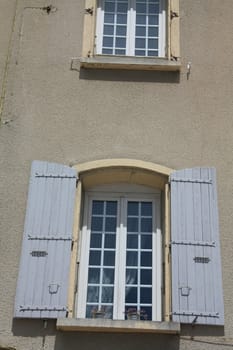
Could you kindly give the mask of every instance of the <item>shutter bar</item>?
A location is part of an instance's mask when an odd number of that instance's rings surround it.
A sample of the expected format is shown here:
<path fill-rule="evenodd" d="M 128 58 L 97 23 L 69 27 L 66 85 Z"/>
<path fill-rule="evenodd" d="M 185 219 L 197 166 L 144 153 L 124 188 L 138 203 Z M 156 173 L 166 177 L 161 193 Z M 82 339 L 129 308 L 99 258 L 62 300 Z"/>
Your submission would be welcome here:
<path fill-rule="evenodd" d="M 50 178 L 63 178 L 70 179 L 75 178 L 76 180 L 77 176 L 75 175 L 66 175 L 50 174 L 43 174 L 35 173 L 35 177 Z"/>
<path fill-rule="evenodd" d="M 181 312 L 172 312 L 172 315 L 185 316 L 203 317 L 206 317 L 219 318 L 219 313 L 215 312 L 191 312 L 183 311 L 185 312 L 179 311 Z"/>
<path fill-rule="evenodd" d="M 63 237 L 53 236 L 34 236 L 28 235 L 28 239 L 31 240 L 46 240 L 50 241 L 49 240 L 53 241 L 58 240 L 67 241 L 71 241 L 72 239 L 72 237 L 70 236 Z"/>
<path fill-rule="evenodd" d="M 181 240 L 177 240 L 175 241 L 171 241 L 170 244 L 179 245 L 187 245 L 198 246 L 202 246 L 215 247 L 216 246 L 216 242 L 214 241 L 210 242 L 206 241 L 191 241 Z"/>
<path fill-rule="evenodd" d="M 210 179 L 202 180 L 204 179 L 190 179 L 174 178 L 170 178 L 170 182 L 178 182 L 193 183 L 197 183 L 212 184 L 212 180 Z"/>
<path fill-rule="evenodd" d="M 67 307 L 63 307 L 53 306 L 55 307 L 47 306 L 49 307 L 45 306 L 32 307 L 30 306 L 20 306 L 19 312 L 20 311 L 68 311 Z"/>

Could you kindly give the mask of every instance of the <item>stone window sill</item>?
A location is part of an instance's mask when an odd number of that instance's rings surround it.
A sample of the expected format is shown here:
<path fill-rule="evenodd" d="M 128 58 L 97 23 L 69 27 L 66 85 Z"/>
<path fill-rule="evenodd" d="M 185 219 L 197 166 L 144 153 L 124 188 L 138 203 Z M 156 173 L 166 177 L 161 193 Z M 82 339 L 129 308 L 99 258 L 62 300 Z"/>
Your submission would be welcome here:
<path fill-rule="evenodd" d="M 109 69 L 142 70 L 146 70 L 169 71 L 180 71 L 181 67 L 180 60 L 169 60 L 165 58 L 138 57 L 108 56 L 97 55 L 93 57 L 81 57 L 79 60 L 80 66 L 84 68 L 95 69 Z"/>
<path fill-rule="evenodd" d="M 58 330 L 67 331 L 77 331 L 100 332 L 140 333 L 180 334 L 180 324 L 173 322 L 165 322 L 143 321 L 120 320 L 98 319 L 84 319 L 66 318 L 57 319 L 57 324 L 56 326 Z"/>

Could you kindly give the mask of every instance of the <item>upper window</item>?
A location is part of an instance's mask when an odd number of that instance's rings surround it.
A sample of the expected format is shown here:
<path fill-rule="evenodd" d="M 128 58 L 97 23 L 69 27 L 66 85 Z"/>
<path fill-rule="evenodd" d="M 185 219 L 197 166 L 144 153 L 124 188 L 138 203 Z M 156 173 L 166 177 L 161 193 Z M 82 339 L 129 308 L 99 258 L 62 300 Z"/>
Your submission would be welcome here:
<path fill-rule="evenodd" d="M 83 49 L 82 56 L 79 60 L 81 67 L 88 68 L 115 69 L 156 70 L 165 70 L 176 71 L 180 70 L 181 65 L 180 61 L 179 34 L 179 0 L 86 0 L 86 4 L 84 20 L 83 43 Z"/>
<path fill-rule="evenodd" d="M 164 0 L 98 0 L 97 16 L 96 37 L 96 54 L 117 55 L 136 56 L 165 57 L 165 27 L 165 19 L 166 21 Z"/>
<path fill-rule="evenodd" d="M 77 315 L 81 318 L 94 318 L 98 317 L 121 320 L 135 318 L 143 320 L 161 320 L 161 252 L 160 207 L 159 193 L 154 194 L 146 193 L 142 193 L 143 187 L 136 186 L 140 192 L 124 193 L 106 193 L 108 186 L 104 186 L 104 192 L 87 194 L 85 206 L 86 215 L 82 231 L 80 272 L 79 280 L 83 281 L 79 286 Z M 132 188 L 128 183 L 126 187 L 128 191 Z"/>

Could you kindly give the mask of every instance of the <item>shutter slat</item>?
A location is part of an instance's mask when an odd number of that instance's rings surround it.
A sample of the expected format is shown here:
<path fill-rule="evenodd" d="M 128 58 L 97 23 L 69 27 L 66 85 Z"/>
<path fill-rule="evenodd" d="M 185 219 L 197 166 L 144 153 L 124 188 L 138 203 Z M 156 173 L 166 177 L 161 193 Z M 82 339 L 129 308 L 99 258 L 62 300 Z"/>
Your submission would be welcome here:
<path fill-rule="evenodd" d="M 71 250 L 75 192 L 76 188 L 76 171 L 66 166 L 52 163 L 38 161 L 34 161 L 32 165 L 24 232 L 23 244 L 16 298 L 15 305 L 15 317 L 52 318 L 65 317 L 67 310 L 67 300 L 69 269 Z M 56 176 L 49 176 L 49 174 L 56 174 Z"/>
<path fill-rule="evenodd" d="M 195 168 L 178 171 L 171 174 L 170 180 L 171 186 L 171 235 L 172 257 L 172 319 L 177 322 L 188 323 L 223 325 L 224 320 L 220 250 L 219 242 L 217 200 L 215 168 Z M 194 181 L 198 179 L 201 181 Z"/>

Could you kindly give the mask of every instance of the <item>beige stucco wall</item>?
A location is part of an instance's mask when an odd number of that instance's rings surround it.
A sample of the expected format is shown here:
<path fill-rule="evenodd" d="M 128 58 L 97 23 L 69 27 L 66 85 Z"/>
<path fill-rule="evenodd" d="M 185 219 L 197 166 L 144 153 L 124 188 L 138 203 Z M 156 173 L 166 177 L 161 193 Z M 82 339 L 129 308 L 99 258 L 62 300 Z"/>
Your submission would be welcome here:
<path fill-rule="evenodd" d="M 84 12 L 84 0 L 49 0 L 55 11 L 49 14 L 39 8 L 49 4 L 44 0 L 0 1 L 0 78 L 2 82 L 5 67 L 16 2 L 17 8 L 10 61 L 7 78 L 2 123 L 0 130 L 0 274 L 0 343 L 15 347 L 19 350 L 30 349 L 109 349 L 128 349 L 154 348 L 171 350 L 186 349 L 225 349 L 220 345 L 212 345 L 211 342 L 233 343 L 233 284 L 232 277 L 233 255 L 232 233 L 233 221 L 233 137 L 233 108 L 232 89 L 233 67 L 232 62 L 233 0 L 180 0 L 182 69 L 180 75 L 170 72 L 92 71 L 70 70 L 71 58 L 81 56 L 82 25 Z M 214 337 L 218 331 L 212 328 L 194 327 L 183 327 L 182 335 L 195 335 L 197 341 L 184 340 L 175 336 L 141 335 L 67 334 L 56 331 L 54 321 L 48 321 L 48 327 L 44 330 L 42 321 L 12 320 L 13 306 L 20 255 L 30 164 L 34 158 L 68 164 L 72 164 L 106 158 L 130 158 L 153 162 L 174 169 L 198 166 L 216 166 L 218 174 L 218 185 L 225 308 L 225 337 Z M 187 62 L 192 62 L 191 73 L 187 78 Z"/>

